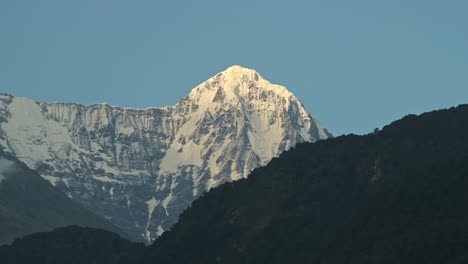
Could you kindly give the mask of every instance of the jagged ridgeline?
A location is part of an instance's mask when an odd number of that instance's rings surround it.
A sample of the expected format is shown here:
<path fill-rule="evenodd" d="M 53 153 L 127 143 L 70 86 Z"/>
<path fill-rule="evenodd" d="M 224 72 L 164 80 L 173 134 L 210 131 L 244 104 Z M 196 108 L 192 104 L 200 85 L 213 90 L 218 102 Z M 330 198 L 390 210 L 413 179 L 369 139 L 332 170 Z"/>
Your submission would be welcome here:
<path fill-rule="evenodd" d="M 311 144 L 304 143 L 274 159 L 266 166 L 253 171 L 247 179 L 225 184 L 208 192 L 194 202 L 190 208 L 181 215 L 180 220 L 171 231 L 166 232 L 150 247 L 141 251 L 141 246 L 120 249 L 124 257 L 135 254 L 128 263 L 151 263 L 166 264 L 189 263 L 347 263 L 355 264 L 393 263 L 468 263 L 468 151 L 468 104 L 458 107 L 404 118 L 387 126 L 379 132 L 363 136 L 348 135 Z M 0 248 L 0 259 L 15 256 L 9 263 L 28 263 L 28 252 L 38 253 L 38 260 L 52 259 L 62 263 L 70 263 L 70 257 L 58 254 L 56 238 L 72 233 L 66 230 L 61 232 L 38 235 L 42 241 L 30 236 L 16 242 L 12 246 Z M 92 245 L 94 241 L 116 240 L 107 236 L 91 233 L 83 243 Z M 82 256 L 94 256 L 99 251 L 95 247 L 83 252 Z M 69 239 L 65 244 L 83 250 L 79 243 Z M 113 245 L 126 245 L 122 242 Z"/>
<path fill-rule="evenodd" d="M 63 103 L 38 103 L 28 99 L 4 95 L 0 95 L 0 145 L 41 175 L 45 179 L 68 196 L 92 211 L 106 218 L 137 240 L 152 241 L 175 223 L 180 213 L 204 192 L 223 183 L 244 178 L 255 168 L 264 165 L 274 157 L 300 142 L 312 142 L 330 137 L 329 133 L 306 111 L 302 103 L 283 86 L 272 84 L 261 77 L 256 71 L 238 66 L 233 66 L 197 86 L 175 106 L 162 108 L 128 109 L 102 104 L 87 106 Z"/>

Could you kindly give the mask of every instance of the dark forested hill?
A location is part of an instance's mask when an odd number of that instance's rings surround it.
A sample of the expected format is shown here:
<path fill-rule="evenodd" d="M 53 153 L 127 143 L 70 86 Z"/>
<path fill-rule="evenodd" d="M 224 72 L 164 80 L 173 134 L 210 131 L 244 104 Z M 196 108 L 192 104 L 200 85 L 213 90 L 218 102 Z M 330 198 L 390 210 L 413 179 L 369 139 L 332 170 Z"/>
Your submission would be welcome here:
<path fill-rule="evenodd" d="M 12 156 L 0 150 L 0 245 L 10 243 L 15 239 L 35 232 L 50 231 L 55 228 L 70 225 L 78 225 L 102 228 L 113 231 L 120 232 L 119 229 L 106 220 L 92 213 L 57 190 L 35 172 Z"/>
<path fill-rule="evenodd" d="M 148 251 L 145 263 L 419 263 L 468 263 L 468 105 L 455 108 L 427 113 L 420 116 L 411 115 L 389 125 L 380 132 L 363 136 L 344 136 L 311 144 L 301 144 L 272 161 L 265 167 L 253 171 L 249 178 L 235 183 L 228 183 L 207 193 L 199 199 L 183 215 L 171 231 L 164 234 Z"/>
<path fill-rule="evenodd" d="M 141 243 L 136 243 L 130 242 L 111 232 L 98 229 L 74 226 L 70 226 L 56 229 L 50 232 L 43 232 L 30 235 L 24 238 L 15 240 L 10 246 L 6 246 L 0 247 L 0 255 L 2 264 L 75 264 L 114 264 L 135 263 L 145 250 L 145 246 Z"/>

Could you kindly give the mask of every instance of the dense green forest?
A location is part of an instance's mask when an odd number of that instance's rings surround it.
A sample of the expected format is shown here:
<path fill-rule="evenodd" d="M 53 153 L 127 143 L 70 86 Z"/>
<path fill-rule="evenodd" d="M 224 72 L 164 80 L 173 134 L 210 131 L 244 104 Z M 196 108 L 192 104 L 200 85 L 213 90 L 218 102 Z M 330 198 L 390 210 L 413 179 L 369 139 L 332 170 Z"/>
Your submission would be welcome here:
<path fill-rule="evenodd" d="M 365 136 L 348 135 L 313 143 L 304 143 L 274 159 L 265 167 L 254 170 L 247 179 L 225 184 L 204 194 L 183 213 L 178 223 L 148 248 L 126 242 L 102 231 L 88 230 L 85 238 L 66 229 L 57 230 L 51 234 L 37 234 L 48 238 L 43 240 L 30 236 L 0 250 L 0 257 L 34 254 L 43 259 L 56 259 L 66 254 L 88 256 L 87 262 L 66 262 L 71 263 L 111 263 L 98 260 L 98 254 L 123 254 L 121 260 L 127 263 L 207 263 L 320 263 L 324 264 L 339 263 L 468 263 L 468 158 L 468 104 L 454 108 L 408 116 L 387 126 L 381 130 Z M 59 263 L 55 262 L 5 262 L 1 263 Z M 120 241 L 116 245 L 110 241 Z M 56 250 L 63 246 L 66 250 Z"/>

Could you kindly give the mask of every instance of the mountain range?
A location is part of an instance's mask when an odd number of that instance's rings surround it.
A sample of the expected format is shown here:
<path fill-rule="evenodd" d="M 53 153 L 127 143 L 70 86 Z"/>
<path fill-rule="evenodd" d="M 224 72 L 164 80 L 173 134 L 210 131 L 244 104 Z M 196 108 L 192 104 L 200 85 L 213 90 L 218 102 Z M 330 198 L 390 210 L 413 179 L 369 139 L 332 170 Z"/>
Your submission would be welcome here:
<path fill-rule="evenodd" d="M 303 143 L 275 158 L 266 166 L 253 171 L 248 178 L 234 183 L 227 183 L 209 192 L 194 202 L 191 208 L 183 213 L 179 222 L 152 245 L 143 263 L 281 263 L 370 263 L 468 263 L 468 134 L 468 104 L 454 108 L 426 113 L 419 116 L 410 115 L 388 125 L 381 130 L 364 136 L 348 135 L 317 142 L 313 144 Z"/>
<path fill-rule="evenodd" d="M 391 264 L 464 263 L 468 263 L 468 194 L 468 104 L 453 108 L 416 115 L 411 115 L 364 136 L 348 135 L 311 143 L 301 143 L 269 162 L 266 166 L 253 170 L 247 178 L 223 184 L 202 195 L 180 216 L 180 220 L 149 247 L 131 245 L 104 231 L 74 227 L 61 229 L 51 232 L 31 235 L 15 241 L 12 245 L 0 247 L 0 258 L 7 264 L 31 263 L 31 253 L 36 263 L 90 263 L 103 258 L 99 251 L 110 252 L 116 263 L 172 263 L 322 263 Z M 114 258 L 122 251 L 122 258 Z M 110 246 L 120 250 L 109 251 Z"/>
<path fill-rule="evenodd" d="M 301 142 L 312 142 L 332 136 L 306 110 L 301 102 L 283 86 L 272 84 L 254 70 L 238 66 L 232 66 L 197 86 L 184 98 L 174 106 L 158 108 L 132 109 L 112 106 L 105 103 L 87 106 L 78 104 L 37 102 L 29 99 L 0 94 L 0 146 L 39 174 L 56 188 L 94 213 L 108 220 L 135 240 L 150 243 L 176 223 L 179 216 L 193 201 L 205 192 L 224 183 L 245 178 L 255 168 L 266 165 L 271 159 Z"/>

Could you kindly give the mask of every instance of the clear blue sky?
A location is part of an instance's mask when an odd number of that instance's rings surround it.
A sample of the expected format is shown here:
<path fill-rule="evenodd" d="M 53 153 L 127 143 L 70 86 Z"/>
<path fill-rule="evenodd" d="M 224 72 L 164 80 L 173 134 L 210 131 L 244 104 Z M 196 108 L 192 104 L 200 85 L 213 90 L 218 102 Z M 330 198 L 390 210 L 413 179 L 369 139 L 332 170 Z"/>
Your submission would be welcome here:
<path fill-rule="evenodd" d="M 366 133 L 408 113 L 418 113 L 468 102 L 468 0 L 380 0 L 266 1 L 246 0 L 229 1 L 215 0 L 182 1 L 157 0 L 151 1 L 125 0 L 29 0 L 0 0 L 0 91 L 44 101 L 61 101 L 88 104 L 103 102 L 128 107 L 140 107 L 174 105 L 196 85 L 233 64 L 254 68 L 272 82 L 285 85 L 302 100 L 310 112 L 336 135 L 347 133 Z"/>

